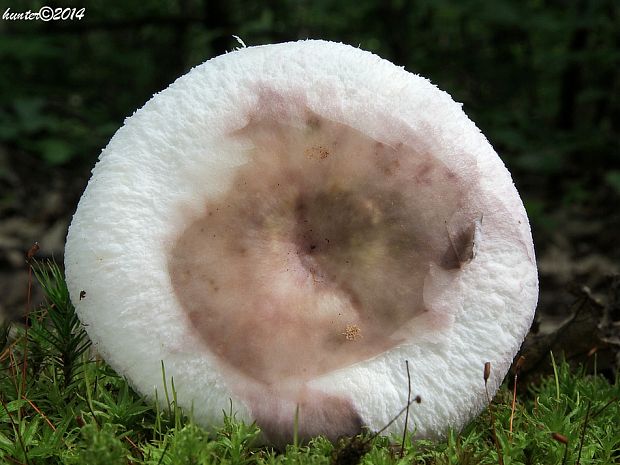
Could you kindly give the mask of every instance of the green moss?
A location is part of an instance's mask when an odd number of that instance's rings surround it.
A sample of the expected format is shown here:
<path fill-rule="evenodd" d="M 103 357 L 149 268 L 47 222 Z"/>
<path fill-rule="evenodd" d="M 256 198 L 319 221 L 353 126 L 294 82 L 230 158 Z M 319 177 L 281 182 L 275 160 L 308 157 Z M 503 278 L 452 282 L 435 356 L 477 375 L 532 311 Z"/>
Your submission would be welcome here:
<path fill-rule="evenodd" d="M 305 445 L 290 445 L 284 452 L 257 445 L 258 427 L 237 421 L 231 411 L 225 417 L 224 426 L 220 431 L 209 432 L 197 425 L 176 406 L 176 391 L 173 384 L 168 386 L 167 407 L 162 410 L 146 402 L 130 388 L 127 382 L 102 361 L 88 359 L 88 339 L 76 320 L 60 270 L 54 263 L 35 265 L 35 273 L 48 297 L 48 303 L 31 314 L 31 326 L 26 334 L 23 328 L 13 327 L 9 341 L 0 340 L 0 464 L 153 464 L 355 464 L 426 464 L 430 465 L 501 464 L 611 464 L 620 462 L 620 429 L 616 426 L 620 413 L 620 382 L 618 378 L 611 382 L 601 376 L 589 376 L 582 370 L 572 370 L 566 362 L 554 363 L 555 375 L 543 379 L 518 396 L 511 434 L 510 427 L 512 391 L 503 386 L 492 404 L 492 415 L 488 409 L 460 433 L 452 431 L 444 442 L 420 441 L 407 437 L 403 448 L 400 438 L 376 437 L 368 433 L 356 438 L 345 438 L 335 445 L 321 437 Z"/>

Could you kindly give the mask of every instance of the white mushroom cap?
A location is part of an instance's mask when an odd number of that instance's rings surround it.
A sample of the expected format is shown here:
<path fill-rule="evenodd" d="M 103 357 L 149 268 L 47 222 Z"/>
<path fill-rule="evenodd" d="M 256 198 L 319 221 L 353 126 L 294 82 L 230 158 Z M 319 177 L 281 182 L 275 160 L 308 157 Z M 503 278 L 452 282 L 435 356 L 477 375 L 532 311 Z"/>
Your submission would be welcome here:
<path fill-rule="evenodd" d="M 490 144 L 452 99 L 427 81 L 367 52 L 345 45 L 321 41 L 301 42 L 246 48 L 207 61 L 176 81 L 128 119 L 102 153 L 68 231 L 65 259 L 67 283 L 79 316 L 100 353 L 143 394 L 163 393 L 160 360 L 174 381 L 180 405 L 191 408 L 196 421 L 217 427 L 231 398 L 239 419 L 259 422 L 268 440 L 281 443 L 290 439 L 297 405 L 301 436 L 355 434 L 363 424 L 373 430 L 381 429 L 407 402 L 406 359 L 410 364 L 413 394 L 420 394 L 422 402 L 411 409 L 409 426 L 421 437 L 440 437 L 450 427 L 461 428 L 486 405 L 482 368 L 488 360 L 493 365 L 488 390 L 495 392 L 531 324 L 539 291 L 531 234 L 524 208 L 509 174 Z M 403 431 L 403 416 L 387 432 Z"/>

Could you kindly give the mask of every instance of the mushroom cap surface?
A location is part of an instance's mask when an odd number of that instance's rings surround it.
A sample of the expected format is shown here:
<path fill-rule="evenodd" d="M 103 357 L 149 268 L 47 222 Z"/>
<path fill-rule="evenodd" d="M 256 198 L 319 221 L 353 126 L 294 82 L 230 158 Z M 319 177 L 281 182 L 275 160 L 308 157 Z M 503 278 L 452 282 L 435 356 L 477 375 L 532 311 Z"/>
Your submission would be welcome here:
<path fill-rule="evenodd" d="M 241 49 L 204 62 L 154 97 L 124 122 L 102 153 L 69 228 L 65 253 L 66 279 L 76 311 L 100 354 L 142 394 L 163 399 L 161 360 L 174 383 L 180 405 L 192 410 L 195 420 L 207 426 L 218 426 L 231 399 L 238 419 L 257 422 L 270 442 L 284 443 L 292 439 L 294 417 L 298 406 L 300 436 L 356 434 L 362 426 L 379 431 L 406 405 L 408 393 L 405 361 L 409 361 L 412 394 L 423 400 L 411 408 L 409 420 L 418 437 L 440 438 L 450 427 L 460 429 L 486 406 L 483 365 L 491 361 L 490 392 L 496 391 L 530 327 L 538 296 L 537 270 L 528 219 L 511 177 L 490 144 L 450 96 L 424 79 L 370 53 L 342 44 L 310 40 Z M 386 432 L 403 431 L 403 415 Z"/>

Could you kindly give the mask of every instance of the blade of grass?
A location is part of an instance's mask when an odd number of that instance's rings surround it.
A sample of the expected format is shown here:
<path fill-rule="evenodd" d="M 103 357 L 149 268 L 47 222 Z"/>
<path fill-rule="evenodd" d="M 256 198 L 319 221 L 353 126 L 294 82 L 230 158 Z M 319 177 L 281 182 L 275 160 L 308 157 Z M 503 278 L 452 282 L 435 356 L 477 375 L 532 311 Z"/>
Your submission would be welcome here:
<path fill-rule="evenodd" d="M 556 398 L 557 402 L 560 402 L 560 386 L 558 372 L 558 368 L 552 351 L 550 351 L 550 353 L 552 364 L 556 389 Z"/>
<path fill-rule="evenodd" d="M 164 362 L 165 361 L 161 360 L 161 368 L 163 384 L 164 392 L 167 405 L 168 409 L 168 413 L 169 417 L 172 417 L 172 409 L 167 384 L 167 380 Z"/>

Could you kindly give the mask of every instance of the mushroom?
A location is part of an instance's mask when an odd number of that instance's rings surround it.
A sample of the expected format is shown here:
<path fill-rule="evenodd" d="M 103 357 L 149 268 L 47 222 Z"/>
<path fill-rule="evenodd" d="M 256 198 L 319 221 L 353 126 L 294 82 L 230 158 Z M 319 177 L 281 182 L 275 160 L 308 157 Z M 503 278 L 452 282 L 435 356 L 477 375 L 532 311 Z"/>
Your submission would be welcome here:
<path fill-rule="evenodd" d="M 531 324 L 539 290 L 531 233 L 523 205 L 508 172 L 490 144 L 450 96 L 427 81 L 365 51 L 338 43 L 309 40 L 291 43 L 245 48 L 215 58 L 189 71 L 129 118 L 103 151 L 68 231 L 65 259 L 67 281 L 76 310 L 101 355 L 146 396 L 162 390 L 161 360 L 168 376 L 174 378 L 179 404 L 192 409 L 196 421 L 215 428 L 231 398 L 238 419 L 258 422 L 267 441 L 280 445 L 292 439 L 295 421 L 300 437 L 352 435 L 364 426 L 377 431 L 402 409 L 408 398 L 406 360 L 411 370 L 411 389 L 422 398 L 407 418 L 419 437 L 440 438 L 449 427 L 461 428 L 487 404 L 481 369 L 490 360 L 489 392 L 495 392 Z M 403 415 L 386 432 L 403 431 Z"/>

